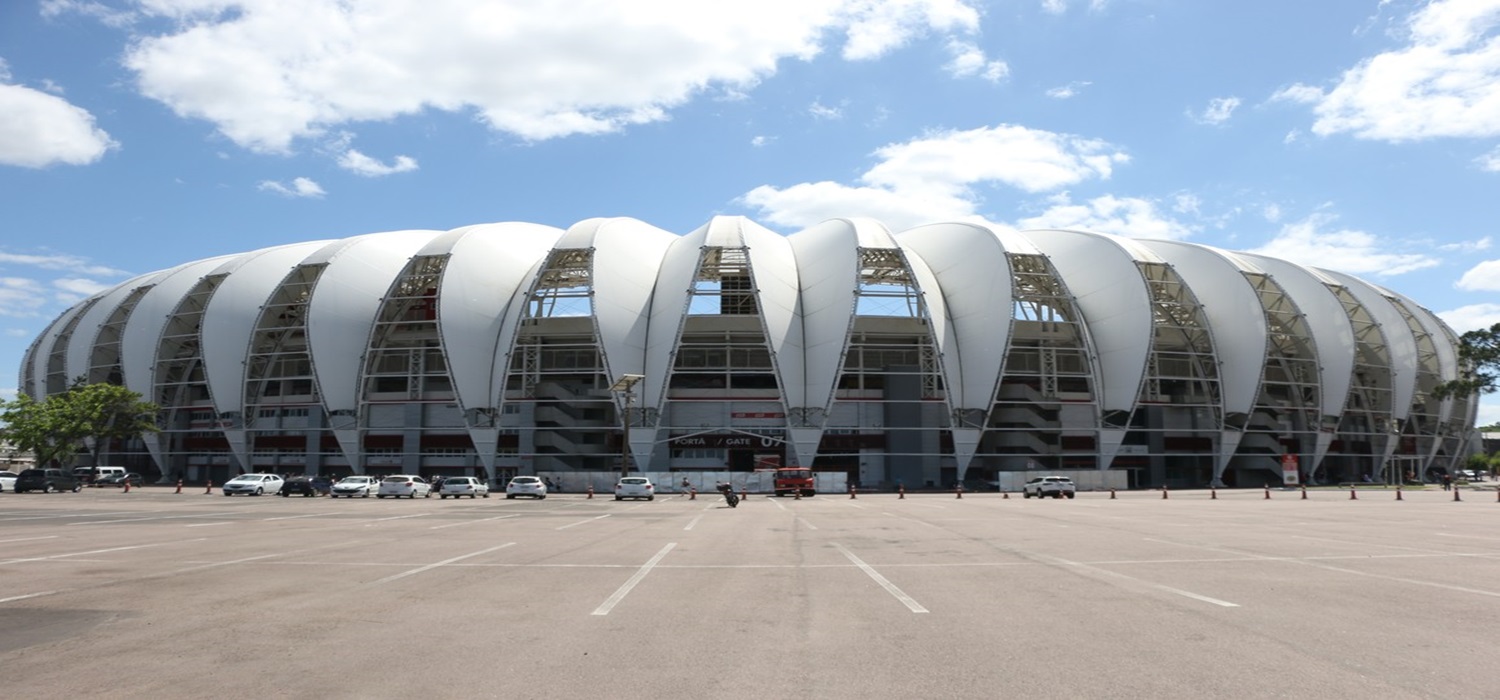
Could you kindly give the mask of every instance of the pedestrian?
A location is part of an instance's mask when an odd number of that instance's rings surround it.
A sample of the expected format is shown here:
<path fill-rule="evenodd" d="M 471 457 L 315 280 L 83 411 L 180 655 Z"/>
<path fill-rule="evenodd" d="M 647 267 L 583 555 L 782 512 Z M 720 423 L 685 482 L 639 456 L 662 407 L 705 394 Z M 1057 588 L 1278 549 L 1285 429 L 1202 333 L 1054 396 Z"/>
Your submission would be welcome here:
<path fill-rule="evenodd" d="M 1451 490 L 1452 486 L 1452 478 L 1450 474 L 1444 473 L 1442 476 L 1442 480 L 1443 490 L 1447 491 Z"/>
<path fill-rule="evenodd" d="M 681 487 L 681 493 L 687 494 L 690 490 L 690 483 L 688 478 L 685 475 L 682 480 Z"/>

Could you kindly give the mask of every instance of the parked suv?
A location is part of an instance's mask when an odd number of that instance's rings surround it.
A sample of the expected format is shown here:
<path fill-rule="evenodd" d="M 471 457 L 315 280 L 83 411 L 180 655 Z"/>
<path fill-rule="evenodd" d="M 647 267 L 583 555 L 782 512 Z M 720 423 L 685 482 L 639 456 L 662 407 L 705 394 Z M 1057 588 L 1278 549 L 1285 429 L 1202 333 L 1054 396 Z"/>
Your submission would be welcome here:
<path fill-rule="evenodd" d="M 18 475 L 13 490 L 17 493 L 23 493 L 29 491 L 40 491 L 47 493 L 58 491 L 68 491 L 77 492 L 81 490 L 81 483 L 77 478 L 65 470 L 53 468 L 35 468 L 24 470 Z"/>
<path fill-rule="evenodd" d="M 1069 477 L 1059 476 L 1044 476 L 1031 479 L 1023 485 L 1023 494 L 1025 498 L 1050 496 L 1054 498 L 1074 498 L 1076 493 L 1076 487 Z"/>

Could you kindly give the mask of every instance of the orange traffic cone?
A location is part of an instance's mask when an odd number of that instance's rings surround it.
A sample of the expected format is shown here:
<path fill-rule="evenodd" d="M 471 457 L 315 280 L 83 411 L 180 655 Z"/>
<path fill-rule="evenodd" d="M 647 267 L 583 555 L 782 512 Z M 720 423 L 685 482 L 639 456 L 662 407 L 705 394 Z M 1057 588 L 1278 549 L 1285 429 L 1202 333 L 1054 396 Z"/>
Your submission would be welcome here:
<path fill-rule="evenodd" d="M 1401 488 L 1398 486 L 1395 493 L 1395 500 L 1399 501 L 1403 500 Z"/>
<path fill-rule="evenodd" d="M 176 483 L 176 489 L 175 494 L 182 494 L 182 480 L 179 478 Z"/>
<path fill-rule="evenodd" d="M 1461 501 L 1460 492 L 1459 488 L 1455 486 L 1453 489 L 1453 501 L 1458 502 L 1456 501 Z"/>
<path fill-rule="evenodd" d="M 587 489 L 587 494 L 586 499 L 593 499 L 594 495 L 594 488 L 590 484 Z"/>
<path fill-rule="evenodd" d="M 963 489 L 961 484 L 955 484 L 955 492 L 957 500 L 963 498 Z"/>
<path fill-rule="evenodd" d="M 1264 489 L 1264 500 L 1269 500 L 1271 497 L 1271 495 L 1268 484 Z"/>
<path fill-rule="evenodd" d="M 211 496 L 213 488 L 212 484 L 214 484 L 210 478 L 207 483 L 206 489 L 204 493 Z"/>
<path fill-rule="evenodd" d="M 857 487 L 853 485 L 850 485 L 849 488 L 850 499 L 853 500 L 857 498 Z"/>
<path fill-rule="evenodd" d="M 1162 487 L 1162 499 L 1165 500 L 1169 498 L 1168 491 L 1168 487 L 1164 484 Z"/>
<path fill-rule="evenodd" d="M 1210 492 L 1211 496 L 1210 495 L 1211 500 L 1217 500 L 1217 495 L 1216 488 L 1211 486 Z"/>
<path fill-rule="evenodd" d="M 905 499 L 905 490 L 904 485 L 898 486 L 898 499 Z"/>
<path fill-rule="evenodd" d="M 696 500 L 697 491 L 695 487 L 691 487 L 689 492 L 690 500 Z"/>
<path fill-rule="evenodd" d="M 1301 485 L 1300 491 L 1301 491 L 1301 500 L 1307 500 L 1308 496 L 1307 495 L 1307 491 L 1305 485 Z"/>
<path fill-rule="evenodd" d="M 1112 500 L 1116 499 L 1116 489 L 1112 487 L 1110 489 L 1110 499 Z"/>
<path fill-rule="evenodd" d="M 123 482 L 123 493 L 129 493 L 131 488 L 129 475 L 127 475 Z"/>
<path fill-rule="evenodd" d="M 1357 500 L 1357 492 L 1355 488 L 1351 486 L 1350 491 L 1350 500 Z"/>

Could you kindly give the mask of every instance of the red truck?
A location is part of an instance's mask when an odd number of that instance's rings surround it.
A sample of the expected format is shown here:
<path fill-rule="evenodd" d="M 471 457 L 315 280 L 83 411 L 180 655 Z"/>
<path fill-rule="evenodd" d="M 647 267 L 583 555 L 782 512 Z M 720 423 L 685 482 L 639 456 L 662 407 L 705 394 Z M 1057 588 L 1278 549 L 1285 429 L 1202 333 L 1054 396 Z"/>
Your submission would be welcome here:
<path fill-rule="evenodd" d="M 815 494 L 814 480 L 812 470 L 808 468 L 798 467 L 784 467 L 775 469 L 773 476 L 773 488 L 776 496 L 794 495 L 799 493 L 803 496 L 811 496 Z"/>

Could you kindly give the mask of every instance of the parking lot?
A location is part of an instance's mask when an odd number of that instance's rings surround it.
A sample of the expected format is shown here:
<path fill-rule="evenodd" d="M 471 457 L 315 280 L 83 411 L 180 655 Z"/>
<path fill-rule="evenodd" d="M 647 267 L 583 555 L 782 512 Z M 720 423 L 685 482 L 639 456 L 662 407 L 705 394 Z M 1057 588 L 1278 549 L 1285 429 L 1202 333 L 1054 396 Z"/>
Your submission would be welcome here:
<path fill-rule="evenodd" d="M 1500 692 L 1487 660 L 1500 626 L 1500 506 L 1494 491 L 1407 491 L 1400 502 L 1386 491 L 1314 491 L 1229 491 L 1081 493 L 1073 500 L 1029 500 L 997 494 L 823 495 L 799 500 L 753 495 L 734 510 L 717 497 L 668 495 L 634 503 L 568 493 L 543 500 L 224 497 L 197 489 L 150 488 L 0 496 L 0 686 L 7 697 L 316 698 L 480 697 L 801 698 L 937 697 L 1116 698 L 1481 698 Z"/>

